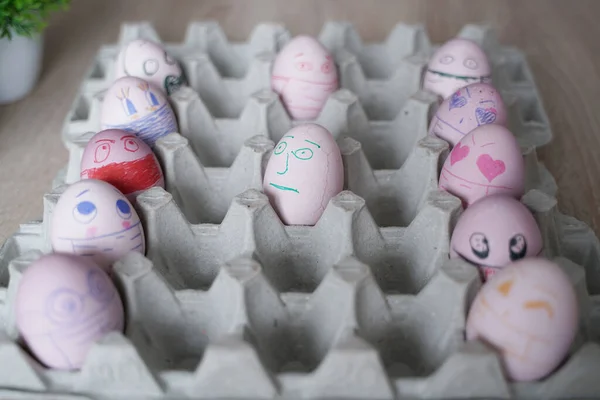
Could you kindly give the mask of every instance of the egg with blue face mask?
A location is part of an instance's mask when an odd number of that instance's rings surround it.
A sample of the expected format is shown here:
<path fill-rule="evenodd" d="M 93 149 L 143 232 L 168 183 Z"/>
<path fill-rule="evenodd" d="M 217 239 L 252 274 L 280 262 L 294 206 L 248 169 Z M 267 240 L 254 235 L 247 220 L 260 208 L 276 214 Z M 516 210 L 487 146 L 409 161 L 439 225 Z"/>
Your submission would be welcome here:
<path fill-rule="evenodd" d="M 102 129 L 120 129 L 134 134 L 141 139 L 152 148 L 158 139 L 171 133 L 178 131 L 176 119 L 168 100 L 156 86 L 142 79 L 133 77 L 126 77 L 116 80 L 104 94 L 102 103 L 100 120 Z"/>
<path fill-rule="evenodd" d="M 109 272 L 111 265 L 132 250 L 145 254 L 145 239 L 142 225 L 139 217 L 132 205 L 122 193 L 113 186 L 103 181 L 92 179 L 85 179 L 70 185 L 61 195 L 52 213 L 50 232 L 50 237 L 53 250 L 58 253 L 70 253 L 89 258 Z"/>

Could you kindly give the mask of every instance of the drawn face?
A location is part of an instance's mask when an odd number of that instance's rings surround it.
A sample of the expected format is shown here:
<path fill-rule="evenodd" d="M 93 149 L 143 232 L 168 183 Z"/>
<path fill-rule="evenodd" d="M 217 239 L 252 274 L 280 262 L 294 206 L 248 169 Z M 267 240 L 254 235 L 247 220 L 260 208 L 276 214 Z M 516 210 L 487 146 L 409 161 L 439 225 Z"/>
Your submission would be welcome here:
<path fill-rule="evenodd" d="M 513 380 L 535 380 L 547 375 L 560 363 L 566 354 L 577 330 L 578 320 L 578 306 L 576 296 L 572 285 L 568 278 L 556 264 L 542 258 L 529 258 L 512 264 L 496 274 L 480 291 L 474 301 L 466 325 L 467 340 L 482 339 L 499 350 L 508 373 Z"/>
<path fill-rule="evenodd" d="M 467 134 L 479 126 L 489 124 L 496 124 L 505 126 L 507 121 L 507 110 L 499 93 L 493 86 L 482 83 L 475 83 L 460 89 L 448 98 L 441 104 L 431 122 L 429 134 L 448 141 L 452 147 Z"/>
<path fill-rule="evenodd" d="M 81 179 L 97 179 L 105 181 L 116 187 L 132 201 L 138 193 L 154 186 L 164 187 L 164 179 L 159 163 L 149 146 L 133 134 L 120 130 L 105 130 L 98 133 L 91 138 L 84 151 L 81 164 Z"/>
<path fill-rule="evenodd" d="M 131 76 L 141 78 L 161 89 L 168 95 L 170 95 L 179 89 L 183 83 L 182 71 L 178 62 L 171 57 L 160 45 L 151 41 L 143 39 L 139 39 L 131 42 L 124 46 L 118 55 L 115 67 L 116 75 L 117 79 L 127 76 Z"/>
<path fill-rule="evenodd" d="M 272 74 L 272 89 L 280 95 L 283 103 L 293 119 L 308 120 L 317 118 L 329 95 L 338 89 L 337 71 L 332 57 L 322 45 L 312 37 L 304 36 L 298 36 L 289 42 L 278 55 L 274 63 Z"/>
<path fill-rule="evenodd" d="M 525 182 L 525 166 L 520 147 L 512 133 L 502 126 L 493 124 L 478 127 L 462 138 L 451 151 L 442 168 L 439 181 L 439 187 L 460 198 L 467 207 L 480 198 L 494 194 L 506 194 L 515 197 L 519 197 L 523 194 Z"/>
<path fill-rule="evenodd" d="M 452 235 L 451 241 L 452 257 L 460 257 L 481 268 L 485 279 L 510 263 L 526 257 L 538 256 L 542 249 L 543 242 L 540 230 L 531 212 L 519 201 L 509 196 L 503 195 L 491 195 L 476 202 L 464 211 L 457 223 Z"/>
<path fill-rule="evenodd" d="M 42 257 L 26 269 L 19 284 L 16 301 L 17 326 L 29 348 L 47 366 L 60 369 L 76 369 L 82 366 L 89 349 L 94 342 L 110 332 L 123 330 L 123 308 L 120 297 L 112 282 L 105 272 L 88 259 L 64 254 L 50 254 Z"/>
<path fill-rule="evenodd" d="M 151 84 L 141 79 L 133 77 L 126 77 L 116 80 L 104 95 L 101 113 L 101 121 L 102 129 L 118 129 L 133 133 L 152 147 L 157 139 L 170 133 L 179 131 L 170 105 L 160 90 Z"/>
<path fill-rule="evenodd" d="M 343 187 L 343 167 L 340 151 L 331 133 L 321 126 L 314 124 L 306 124 L 295 127 L 286 134 L 276 146 L 266 168 L 263 186 L 264 190 L 283 222 L 289 225 L 314 225 L 320 217 L 331 198 L 339 193 Z"/>
<path fill-rule="evenodd" d="M 433 55 L 428 65 L 424 80 L 424 89 L 428 90 L 441 96 L 445 99 L 454 93 L 459 89 L 473 83 L 491 83 L 491 68 L 487 57 L 481 48 L 475 43 L 466 39 L 454 39 L 449 41 L 438 49 Z"/>
<path fill-rule="evenodd" d="M 131 251 L 145 252 L 145 244 L 143 230 L 138 216 L 131 204 L 120 191 L 111 185 L 100 180 L 88 179 L 73 183 L 61 196 L 56 205 L 52 216 L 50 236 L 53 249 L 57 252 L 77 254 L 85 257 L 89 257 L 106 270 L 110 270 L 112 264 Z"/>

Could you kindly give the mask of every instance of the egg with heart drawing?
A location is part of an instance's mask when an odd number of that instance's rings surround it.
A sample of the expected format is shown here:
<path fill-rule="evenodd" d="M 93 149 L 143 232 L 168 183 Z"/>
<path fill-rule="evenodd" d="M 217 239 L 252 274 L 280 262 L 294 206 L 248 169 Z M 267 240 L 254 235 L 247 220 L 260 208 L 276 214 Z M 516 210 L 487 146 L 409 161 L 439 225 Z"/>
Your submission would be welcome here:
<path fill-rule="evenodd" d="M 439 187 L 461 199 L 465 207 L 486 196 L 494 194 L 505 194 L 517 198 L 523 195 L 525 184 L 525 165 L 521 150 L 513 134 L 503 126 L 497 125 L 484 125 L 475 129 L 461 139 L 452 150 L 443 165 L 439 180 Z"/>

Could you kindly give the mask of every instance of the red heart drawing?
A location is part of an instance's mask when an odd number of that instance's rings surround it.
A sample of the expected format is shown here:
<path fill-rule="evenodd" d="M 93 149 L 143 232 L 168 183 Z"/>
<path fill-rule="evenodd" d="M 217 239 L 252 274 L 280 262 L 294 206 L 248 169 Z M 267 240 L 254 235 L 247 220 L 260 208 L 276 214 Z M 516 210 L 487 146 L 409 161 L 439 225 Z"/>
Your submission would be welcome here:
<path fill-rule="evenodd" d="M 450 159 L 451 165 L 454 165 L 455 163 L 460 161 L 467 157 L 469 153 L 470 149 L 470 148 L 466 145 L 461 146 L 458 142 L 450 154 Z"/>
<path fill-rule="evenodd" d="M 505 163 L 500 160 L 495 160 L 488 154 L 484 154 L 479 156 L 476 163 L 480 171 L 486 178 L 488 182 L 492 182 L 495 178 L 505 172 Z"/>

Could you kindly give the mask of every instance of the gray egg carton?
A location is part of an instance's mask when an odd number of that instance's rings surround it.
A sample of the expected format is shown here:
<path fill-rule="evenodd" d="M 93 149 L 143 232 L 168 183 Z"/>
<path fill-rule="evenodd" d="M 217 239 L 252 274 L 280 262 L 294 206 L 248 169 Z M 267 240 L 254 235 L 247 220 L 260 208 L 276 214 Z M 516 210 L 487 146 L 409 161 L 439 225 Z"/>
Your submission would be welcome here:
<path fill-rule="evenodd" d="M 574 283 L 582 310 L 580 329 L 566 363 L 546 380 L 532 383 L 506 382 L 497 355 L 480 342 L 464 343 L 464 327 L 467 310 L 480 284 L 475 268 L 459 260 L 448 260 L 450 233 L 461 211 L 460 200 L 437 189 L 437 176 L 449 149 L 443 141 L 427 136 L 427 124 L 435 108 L 435 97 L 419 89 L 421 71 L 433 49 L 422 27 L 398 25 L 383 44 L 364 44 L 348 23 L 328 23 L 319 39 L 335 53 L 343 89 L 331 95 L 317 122 L 328 128 L 338 140 L 344 161 L 345 191 L 333 198 L 315 227 L 283 226 L 261 190 L 265 167 L 274 145 L 293 124 L 276 96 L 269 89 L 268 75 L 275 52 L 291 37 L 277 25 L 258 25 L 246 43 L 230 43 L 216 23 L 191 23 L 183 44 L 166 44 L 169 51 L 181 61 L 191 86 L 174 94 L 171 99 L 181 130 L 159 140 L 155 149 L 166 176 L 166 190 L 157 187 L 138 195 L 136 207 L 146 229 L 147 255 L 129 254 L 116 264 L 114 278 L 125 304 L 127 324 L 124 334 L 114 333 L 95 344 L 80 372 L 51 371 L 40 366 L 20 345 L 13 312 L 14 297 L 21 273 L 33 259 L 51 251 L 48 235 L 53 208 L 66 185 L 78 180 L 82 149 L 99 126 L 99 105 L 110 80 L 118 46 L 103 46 L 66 121 L 63 138 L 70 151 L 69 163 L 44 199 L 44 219 L 22 225 L 0 250 L 0 399 L 54 399 L 319 398 L 377 399 L 414 398 L 594 398 L 600 393 L 600 243 L 588 226 L 557 211 L 555 180 L 538 161 L 535 148 L 551 139 L 549 125 L 526 62 L 519 50 L 500 46 L 487 29 L 468 25 L 460 33 L 481 43 L 492 59 L 495 79 L 509 105 L 512 127 L 525 153 L 528 192 L 521 200 L 533 210 L 544 236 L 544 255 L 557 260 Z M 160 41 L 150 24 L 124 25 L 119 44 L 141 36 Z"/>
<path fill-rule="evenodd" d="M 195 136 L 200 140 L 195 150 L 206 167 L 229 167 L 240 150 L 245 140 L 261 133 L 277 141 L 292 124 L 275 94 L 270 91 L 270 71 L 277 52 L 292 36 L 281 25 L 259 24 L 245 43 L 230 43 L 217 23 L 211 22 L 194 22 L 189 25 L 183 43 L 164 43 L 165 47 L 181 64 L 190 86 L 170 98 L 180 126 L 180 132 L 185 136 Z M 318 120 L 329 128 L 337 136 L 341 133 L 359 140 L 367 137 L 379 142 L 383 138 L 412 135 L 426 128 L 436 108 L 436 97 L 420 90 L 423 71 L 433 50 L 423 26 L 398 24 L 383 43 L 363 44 L 358 34 L 350 24 L 342 22 L 328 22 L 319 36 L 320 41 L 333 52 L 338 68 L 341 90 L 331 95 L 329 111 L 325 110 Z M 512 130 L 525 150 L 546 144 L 552 137 L 550 126 L 524 55 L 518 49 L 499 45 L 492 30 L 482 26 L 468 25 L 458 35 L 472 39 L 481 44 L 493 63 L 494 83 L 501 92 L 508 107 Z M 103 46 L 99 51 L 81 86 L 72 108 L 65 121 L 62 138 L 70 153 L 70 164 L 61 182 L 72 183 L 79 177 L 78 161 L 91 133 L 100 130 L 100 110 L 104 93 L 114 79 L 114 65 L 120 46 L 134 39 L 144 38 L 162 42 L 151 23 L 123 24 L 117 44 Z M 416 140 L 404 147 L 381 145 L 379 151 L 407 154 Z M 399 166 L 373 165 L 376 169 L 395 168 Z M 233 140 L 226 141 L 219 140 L 224 135 Z M 340 106 L 344 112 L 336 112 Z"/>

